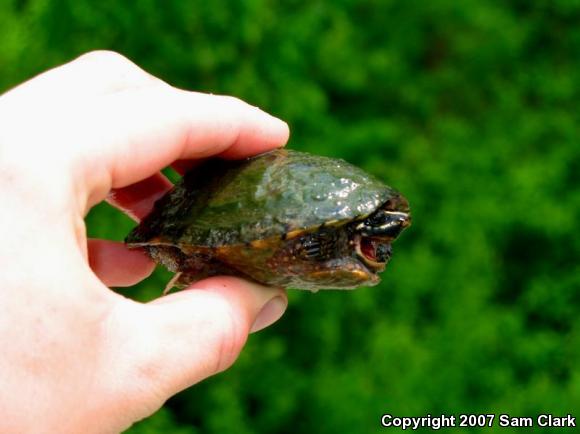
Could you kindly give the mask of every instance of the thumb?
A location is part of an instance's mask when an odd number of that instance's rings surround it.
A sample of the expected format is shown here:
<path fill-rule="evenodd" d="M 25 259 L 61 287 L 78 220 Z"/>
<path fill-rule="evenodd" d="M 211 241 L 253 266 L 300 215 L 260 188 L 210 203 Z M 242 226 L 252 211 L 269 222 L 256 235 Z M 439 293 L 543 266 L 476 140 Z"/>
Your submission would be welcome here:
<path fill-rule="evenodd" d="M 113 351 L 113 360 L 109 364 L 109 372 L 115 372 L 115 387 L 120 396 L 128 399 L 132 406 L 141 407 L 128 409 L 132 413 L 146 412 L 142 417 L 154 411 L 172 395 L 208 377 L 224 370 L 233 364 L 247 340 L 248 334 L 265 328 L 280 318 L 286 309 L 287 299 L 285 292 L 280 289 L 265 287 L 233 277 L 215 277 L 198 282 L 186 290 L 163 297 L 147 304 L 122 303 L 125 307 L 117 310 L 114 324 L 109 332 L 113 334 L 112 340 L 117 342 L 117 351 Z"/>

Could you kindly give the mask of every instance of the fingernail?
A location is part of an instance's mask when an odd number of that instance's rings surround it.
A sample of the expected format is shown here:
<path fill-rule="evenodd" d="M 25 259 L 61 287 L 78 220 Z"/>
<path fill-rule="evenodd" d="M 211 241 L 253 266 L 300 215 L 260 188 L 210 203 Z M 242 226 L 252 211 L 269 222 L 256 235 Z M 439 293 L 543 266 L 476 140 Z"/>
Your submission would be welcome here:
<path fill-rule="evenodd" d="M 263 116 L 267 119 L 267 122 L 263 122 L 262 126 L 269 135 L 273 135 L 276 137 L 282 136 L 288 138 L 289 134 L 289 127 L 287 123 L 279 118 L 259 109 L 258 109 Z"/>
<path fill-rule="evenodd" d="M 273 118 L 277 121 L 277 126 L 279 130 L 280 131 L 282 131 L 287 137 L 289 134 L 289 125 L 284 121 L 276 117 Z"/>
<path fill-rule="evenodd" d="M 261 330 L 269 326 L 278 320 L 282 316 L 286 309 L 287 305 L 287 301 L 284 297 L 277 296 L 270 300 L 263 306 L 251 328 L 250 333 L 253 333 Z"/>

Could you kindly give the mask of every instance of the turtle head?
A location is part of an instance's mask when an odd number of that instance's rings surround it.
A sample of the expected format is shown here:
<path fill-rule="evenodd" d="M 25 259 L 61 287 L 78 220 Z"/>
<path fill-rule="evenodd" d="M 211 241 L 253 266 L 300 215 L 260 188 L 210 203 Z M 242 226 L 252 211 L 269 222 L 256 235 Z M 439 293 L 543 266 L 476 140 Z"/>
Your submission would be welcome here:
<path fill-rule="evenodd" d="M 331 224 L 324 225 L 309 233 L 297 233 L 280 251 L 282 256 L 275 265 L 282 268 L 292 276 L 300 276 L 300 286 L 304 288 L 351 288 L 376 285 L 380 281 L 379 274 L 384 269 L 392 254 L 392 243 L 411 222 L 408 203 L 406 199 L 399 195 L 394 195 L 371 213 L 343 225 L 335 226 Z"/>
<path fill-rule="evenodd" d="M 384 267 L 391 257 L 392 251 L 391 243 L 395 240 L 406 227 L 410 226 L 411 222 L 408 203 L 406 199 L 399 195 L 388 200 L 383 204 L 374 212 L 365 218 L 355 223 L 351 230 L 351 241 L 353 245 L 357 256 L 368 268 L 374 271 L 382 271 Z"/>

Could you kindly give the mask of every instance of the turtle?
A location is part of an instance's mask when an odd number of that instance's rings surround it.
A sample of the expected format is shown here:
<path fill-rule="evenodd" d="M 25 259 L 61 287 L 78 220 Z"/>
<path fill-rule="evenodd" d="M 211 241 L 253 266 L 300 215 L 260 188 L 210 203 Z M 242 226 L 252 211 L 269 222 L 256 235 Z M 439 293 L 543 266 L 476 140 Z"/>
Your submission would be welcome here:
<path fill-rule="evenodd" d="M 125 241 L 129 248 L 144 248 L 152 259 L 176 274 L 166 289 L 183 288 L 200 279 L 216 275 L 240 276 L 266 285 L 315 291 L 322 289 L 352 289 L 362 286 L 374 286 L 380 281 L 379 275 L 393 254 L 391 244 L 411 222 L 409 203 L 402 194 L 361 169 L 342 160 L 286 149 L 278 149 L 242 160 L 209 159 L 187 172 L 175 186 L 155 203 L 151 212 L 130 232 Z"/>

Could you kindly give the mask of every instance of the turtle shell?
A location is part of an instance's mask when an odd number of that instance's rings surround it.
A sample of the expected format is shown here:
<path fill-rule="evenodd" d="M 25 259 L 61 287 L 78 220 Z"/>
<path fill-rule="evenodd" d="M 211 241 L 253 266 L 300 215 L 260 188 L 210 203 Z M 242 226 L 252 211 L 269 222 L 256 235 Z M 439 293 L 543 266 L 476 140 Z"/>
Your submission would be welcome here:
<path fill-rule="evenodd" d="M 296 231 L 313 230 L 324 224 L 341 224 L 369 215 L 390 197 L 399 196 L 397 192 L 362 170 L 344 161 L 285 149 L 279 149 L 247 159 L 234 161 L 213 159 L 188 172 L 174 188 L 157 202 L 152 212 L 129 235 L 125 241 L 131 246 L 148 245 L 172 245 L 180 248 L 203 247 L 212 248 L 246 243 Z"/>

